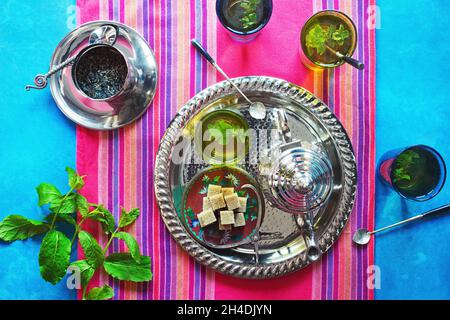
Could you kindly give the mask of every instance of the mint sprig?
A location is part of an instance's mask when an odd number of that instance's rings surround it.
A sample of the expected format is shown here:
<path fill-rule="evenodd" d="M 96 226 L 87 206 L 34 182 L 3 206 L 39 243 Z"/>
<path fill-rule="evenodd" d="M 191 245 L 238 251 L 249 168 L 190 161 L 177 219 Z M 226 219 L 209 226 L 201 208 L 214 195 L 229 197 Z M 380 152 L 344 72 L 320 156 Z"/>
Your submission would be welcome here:
<path fill-rule="evenodd" d="M 398 156 L 394 163 L 393 174 L 393 183 L 397 183 L 401 181 L 412 181 L 411 167 L 416 163 L 416 161 L 420 159 L 420 155 L 412 150 L 406 150 Z"/>
<path fill-rule="evenodd" d="M 142 255 L 137 241 L 131 234 L 127 233 L 125 229 L 136 221 L 140 213 L 139 209 L 135 208 L 129 211 L 122 209 L 117 226 L 113 214 L 102 205 L 90 203 L 79 192 L 85 185 L 84 178 L 70 168 L 66 168 L 70 190 L 64 195 L 53 184 L 43 183 L 36 188 L 38 196 L 38 206 L 47 205 L 48 212 L 41 222 L 18 215 L 10 215 L 0 222 L 0 240 L 6 242 L 27 239 L 44 233 L 39 254 L 39 262 L 40 272 L 43 279 L 53 284 L 60 282 L 65 275 L 69 266 L 79 270 L 81 288 L 83 295 L 83 299 L 94 300 L 110 299 L 114 297 L 114 291 L 108 286 L 93 288 L 87 292 L 90 281 L 97 270 L 104 269 L 108 274 L 117 279 L 139 282 L 150 281 L 152 277 L 150 258 Z M 87 219 L 101 223 L 104 233 L 111 235 L 106 246 L 102 248 L 95 238 L 81 227 Z M 106 254 L 114 238 L 124 241 L 129 252 Z M 70 262 L 72 247 L 78 237 L 86 259 Z M 71 240 L 62 230 L 58 230 L 60 222 L 74 227 L 73 235 Z M 76 217 L 77 211 L 81 217 L 80 222 L 77 222 Z"/>

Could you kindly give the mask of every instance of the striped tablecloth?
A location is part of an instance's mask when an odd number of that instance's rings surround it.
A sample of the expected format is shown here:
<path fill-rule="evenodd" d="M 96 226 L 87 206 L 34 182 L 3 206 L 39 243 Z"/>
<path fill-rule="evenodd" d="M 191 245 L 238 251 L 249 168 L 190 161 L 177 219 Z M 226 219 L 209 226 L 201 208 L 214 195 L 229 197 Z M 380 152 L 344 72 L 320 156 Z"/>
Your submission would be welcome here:
<path fill-rule="evenodd" d="M 354 247 L 351 242 L 351 233 L 361 227 L 371 228 L 374 224 L 375 88 L 375 30 L 370 27 L 371 13 L 376 0 L 274 0 L 274 10 L 271 20 L 260 36 L 251 44 L 240 44 L 232 41 L 225 33 L 217 19 L 214 0 L 77 0 L 79 24 L 99 19 L 120 21 L 134 28 L 143 35 L 155 52 L 160 74 L 157 93 L 150 109 L 139 121 L 122 129 L 109 132 L 97 132 L 77 127 L 77 168 L 80 173 L 88 175 L 85 196 L 104 204 L 117 216 L 121 205 L 126 208 L 141 207 L 142 214 L 132 231 L 138 240 L 144 253 L 152 258 L 153 281 L 142 284 L 116 282 L 102 273 L 92 281 L 93 286 L 106 283 L 114 287 L 117 299 L 373 299 L 373 290 L 367 287 L 368 267 L 374 263 L 374 242 L 362 249 Z M 350 221 L 336 245 L 316 264 L 298 272 L 278 279 L 266 280 L 241 280 L 215 273 L 195 262 L 172 240 L 160 217 L 154 194 L 153 169 L 159 141 L 170 121 L 180 107 L 199 91 L 221 79 L 211 67 L 194 50 L 189 43 L 192 38 L 198 38 L 231 76 L 262 75 L 278 77 L 302 86 L 316 94 L 333 109 L 350 135 L 356 153 L 359 177 L 356 203 Z M 361 73 L 348 65 L 323 73 L 309 71 L 301 64 L 299 56 L 299 35 L 301 27 L 313 13 L 324 9 L 336 9 L 346 12 L 356 23 L 359 35 L 359 42 L 355 56 L 366 64 L 366 69 Z M 104 245 L 108 239 L 92 225 L 91 230 Z M 114 242 L 112 250 L 126 250 L 120 242 Z"/>

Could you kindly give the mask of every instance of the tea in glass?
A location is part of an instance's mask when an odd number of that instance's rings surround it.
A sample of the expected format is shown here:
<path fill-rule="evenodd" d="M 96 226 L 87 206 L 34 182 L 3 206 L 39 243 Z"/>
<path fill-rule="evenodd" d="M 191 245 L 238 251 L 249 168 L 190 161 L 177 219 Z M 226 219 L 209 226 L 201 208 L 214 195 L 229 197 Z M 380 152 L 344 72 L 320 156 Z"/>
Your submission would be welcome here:
<path fill-rule="evenodd" d="M 352 56 L 356 48 L 357 40 L 357 33 L 356 28 L 353 22 L 348 16 L 341 12 L 332 10 L 325 10 L 317 13 L 308 20 L 302 29 L 300 42 L 301 46 L 300 50 L 302 62 L 310 69 L 315 69 L 334 68 L 343 64 L 344 60 L 336 55 L 336 51 L 345 56 Z"/>
<path fill-rule="evenodd" d="M 403 197 L 407 199 L 418 201 L 423 201 L 431 199 L 439 193 L 443 186 L 446 178 L 446 168 L 444 160 L 436 150 L 427 146 L 419 145 L 404 149 L 396 150 L 386 153 L 381 159 L 378 171 L 384 181 Z"/>

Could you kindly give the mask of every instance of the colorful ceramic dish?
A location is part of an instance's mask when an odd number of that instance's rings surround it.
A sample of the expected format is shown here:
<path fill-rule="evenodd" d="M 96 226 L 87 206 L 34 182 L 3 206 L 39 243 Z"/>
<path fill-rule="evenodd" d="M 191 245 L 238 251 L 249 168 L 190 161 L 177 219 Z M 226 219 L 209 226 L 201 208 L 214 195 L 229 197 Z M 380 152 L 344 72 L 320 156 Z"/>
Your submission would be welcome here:
<path fill-rule="evenodd" d="M 216 248 L 229 248 L 238 246 L 243 243 L 251 242 L 251 237 L 258 229 L 262 219 L 263 211 L 263 204 L 259 203 L 258 198 L 263 199 L 259 193 L 257 183 L 254 179 L 243 170 L 232 167 L 223 166 L 209 168 L 198 173 L 186 187 L 183 194 L 182 207 L 180 214 L 180 218 L 189 232 L 199 241 L 209 246 Z M 208 199 L 208 189 L 211 185 L 223 188 L 232 188 L 239 197 L 246 198 L 245 210 L 234 209 L 235 214 L 244 213 L 245 226 L 233 227 L 228 230 L 221 230 L 220 224 L 220 212 L 228 211 L 226 200 L 223 206 L 219 206 L 213 210 L 216 216 L 216 221 L 204 227 L 201 226 L 198 215 L 206 211 L 204 205 L 204 199 Z"/>

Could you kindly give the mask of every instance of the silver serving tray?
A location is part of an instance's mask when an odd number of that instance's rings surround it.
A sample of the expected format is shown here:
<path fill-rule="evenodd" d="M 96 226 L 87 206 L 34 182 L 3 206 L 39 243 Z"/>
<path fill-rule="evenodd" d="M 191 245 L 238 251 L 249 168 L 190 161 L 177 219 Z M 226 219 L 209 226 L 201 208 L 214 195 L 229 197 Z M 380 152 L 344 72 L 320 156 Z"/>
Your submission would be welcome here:
<path fill-rule="evenodd" d="M 228 82 L 221 82 L 204 90 L 191 99 L 177 114 L 167 129 L 160 143 L 155 166 L 155 191 L 162 218 L 173 238 L 197 261 L 222 273 L 243 278 L 268 278 L 277 277 L 301 269 L 310 263 L 305 254 L 306 248 L 301 232 L 292 214 L 280 211 L 265 200 L 265 212 L 260 231 L 262 238 L 259 243 L 259 264 L 254 263 L 254 246 L 249 244 L 233 249 L 212 249 L 204 246 L 195 240 L 186 230 L 179 218 L 180 198 L 184 188 L 196 173 L 209 166 L 205 163 L 194 163 L 187 159 L 196 152 L 192 148 L 182 154 L 184 161 L 173 161 L 175 154 L 174 146 L 192 130 L 192 122 L 208 112 L 222 108 L 237 110 L 248 121 L 251 128 L 268 128 L 273 126 L 270 116 L 264 121 L 252 119 L 248 112 L 248 105 L 235 91 Z M 341 123 L 323 102 L 306 90 L 283 80 L 262 76 L 260 77 L 244 77 L 233 79 L 234 83 L 252 99 L 264 102 L 269 111 L 274 108 L 285 108 L 293 138 L 310 143 L 321 145 L 331 161 L 333 172 L 334 186 L 330 199 L 324 207 L 315 213 L 315 229 L 319 247 L 324 253 L 335 243 L 343 229 L 353 208 L 357 181 L 356 163 L 351 143 Z M 259 157 L 258 152 L 251 149 L 245 163 L 238 165 L 256 178 L 258 173 L 258 165 L 248 157 Z"/>

